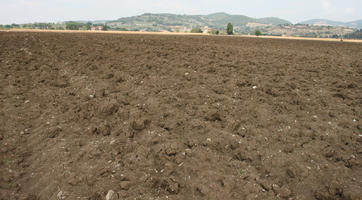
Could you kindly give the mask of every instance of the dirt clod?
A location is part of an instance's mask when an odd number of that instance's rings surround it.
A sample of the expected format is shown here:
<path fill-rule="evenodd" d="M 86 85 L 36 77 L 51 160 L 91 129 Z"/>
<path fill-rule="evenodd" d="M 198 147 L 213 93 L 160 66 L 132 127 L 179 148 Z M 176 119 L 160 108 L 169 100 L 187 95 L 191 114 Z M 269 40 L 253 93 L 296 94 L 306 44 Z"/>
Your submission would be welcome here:
<path fill-rule="evenodd" d="M 131 185 L 131 182 L 129 181 L 121 181 L 120 184 L 120 188 L 123 190 L 129 190 Z"/>
<path fill-rule="evenodd" d="M 45 136 L 46 134 L 48 138 L 54 138 L 58 136 L 62 131 L 62 128 L 58 127 L 53 127 L 47 130 L 46 131 Z M 22 132 L 22 133 L 26 134 L 23 132 Z"/>
<path fill-rule="evenodd" d="M 132 129 L 137 131 L 141 131 L 146 128 L 146 126 L 150 123 L 149 120 L 145 119 L 138 119 L 134 120 L 131 124 L 131 127 Z"/>
<path fill-rule="evenodd" d="M 106 115 L 106 116 L 111 115 L 112 115 L 118 111 L 119 106 L 117 102 L 115 101 L 117 100 L 112 100 L 106 103 L 101 105 L 100 112 Z"/>

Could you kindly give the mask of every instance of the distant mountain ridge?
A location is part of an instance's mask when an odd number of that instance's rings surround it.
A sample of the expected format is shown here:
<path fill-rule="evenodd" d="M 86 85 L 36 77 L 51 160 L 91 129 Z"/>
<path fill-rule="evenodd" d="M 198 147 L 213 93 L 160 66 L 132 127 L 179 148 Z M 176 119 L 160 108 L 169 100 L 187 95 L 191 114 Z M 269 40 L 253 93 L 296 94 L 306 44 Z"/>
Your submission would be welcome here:
<path fill-rule="evenodd" d="M 223 35 L 227 34 L 226 27 L 228 23 L 233 24 L 233 34 L 253 35 L 260 31 L 262 35 L 279 36 L 292 36 L 303 37 L 326 38 L 349 38 L 362 39 L 362 20 L 358 20 L 349 22 L 342 22 L 325 19 L 314 19 L 301 22 L 297 24 L 293 24 L 289 21 L 275 17 L 255 18 L 243 15 L 233 15 L 221 12 L 204 15 L 186 15 L 163 13 L 159 14 L 147 13 L 141 15 L 128 17 L 124 17 L 114 20 L 101 20 L 89 21 L 85 20 L 71 21 L 66 21 L 58 23 L 38 23 L 22 24 L 0 25 L 0 29 L 8 29 L 17 28 L 32 29 L 81 30 L 104 31 L 108 30 L 127 31 L 154 32 L 194 32 L 208 34 L 219 34 Z"/>
<path fill-rule="evenodd" d="M 358 20 L 349 22 L 344 22 L 336 21 L 325 19 L 310 19 L 312 20 L 303 21 L 298 24 L 302 24 L 318 25 L 329 26 L 341 26 L 345 27 L 356 28 L 361 29 L 362 27 L 362 20 Z"/>
<path fill-rule="evenodd" d="M 227 23 L 232 23 L 236 27 L 246 26 L 249 23 L 256 23 L 268 25 L 291 24 L 291 22 L 286 20 L 274 17 L 260 18 L 254 18 L 243 15 L 232 15 L 221 12 L 205 15 L 181 15 L 164 13 L 162 14 L 155 14 L 147 13 L 137 16 L 120 18 L 116 20 L 106 23 L 111 26 L 124 27 L 122 28 L 136 27 L 140 29 L 157 29 L 157 27 L 163 26 L 163 28 L 166 26 L 177 26 L 191 28 L 196 26 L 201 27 L 207 26 L 211 28 L 220 29 L 224 29 Z"/>

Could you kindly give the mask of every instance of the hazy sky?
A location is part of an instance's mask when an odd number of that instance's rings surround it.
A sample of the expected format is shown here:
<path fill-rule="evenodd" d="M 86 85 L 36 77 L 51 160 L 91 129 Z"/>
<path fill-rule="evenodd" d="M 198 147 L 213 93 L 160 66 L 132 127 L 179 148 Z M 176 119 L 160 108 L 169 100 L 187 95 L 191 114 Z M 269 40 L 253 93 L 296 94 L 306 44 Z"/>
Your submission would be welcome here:
<path fill-rule="evenodd" d="M 327 18 L 332 20 L 347 21 L 362 19 L 362 0 L 131 0 L 129 1 L 119 0 L 30 0 L 0 0 L 0 24 L 36 22 L 54 22 L 72 20 L 118 19 L 118 18 L 142 14 L 147 12 L 152 13 L 198 14 L 208 14 L 216 12 L 226 12 L 232 14 L 241 14 L 256 18 L 273 16 L 282 18 L 290 21 L 294 23 L 313 18 Z"/>

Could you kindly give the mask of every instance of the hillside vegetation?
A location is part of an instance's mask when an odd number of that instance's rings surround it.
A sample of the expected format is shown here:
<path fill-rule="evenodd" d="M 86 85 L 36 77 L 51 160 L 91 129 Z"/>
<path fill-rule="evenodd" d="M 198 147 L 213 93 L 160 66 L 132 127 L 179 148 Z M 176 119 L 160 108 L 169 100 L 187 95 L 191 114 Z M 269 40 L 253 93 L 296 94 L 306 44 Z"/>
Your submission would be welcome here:
<path fill-rule="evenodd" d="M 302 24 L 318 25 L 329 26 L 340 26 L 352 28 L 356 28 L 361 29 L 362 27 L 362 20 L 358 20 L 349 22 L 346 22 L 334 21 L 326 19 L 313 19 L 311 20 L 304 21 L 299 23 Z"/>
<path fill-rule="evenodd" d="M 195 26 L 202 27 L 208 26 L 208 27 L 216 29 L 225 29 L 227 23 L 232 23 L 237 30 L 241 30 L 249 23 L 255 23 L 268 25 L 291 24 L 289 21 L 273 17 L 267 18 L 262 18 L 258 19 L 242 15 L 232 15 L 225 13 L 217 13 L 206 15 L 187 15 L 165 14 L 153 14 L 148 13 L 138 16 L 128 17 L 108 22 L 108 25 L 115 28 L 116 27 L 120 28 L 133 29 L 145 30 L 160 31 L 167 30 L 169 31 L 177 29 L 181 31 L 190 30 Z"/>
<path fill-rule="evenodd" d="M 359 30 L 358 30 L 352 33 L 348 34 L 345 35 L 344 38 L 349 39 L 362 39 L 362 29 L 361 29 Z"/>
<path fill-rule="evenodd" d="M 160 32 L 186 32 L 212 34 L 218 34 L 227 35 L 227 24 L 231 24 L 233 28 L 232 34 L 254 35 L 256 31 L 260 31 L 260 35 L 283 36 L 311 37 L 314 38 L 340 38 L 361 39 L 359 30 L 362 26 L 362 20 L 355 21 L 346 23 L 324 19 L 316 19 L 302 22 L 298 24 L 293 24 L 286 20 L 274 17 L 258 18 L 254 18 L 243 15 L 232 15 L 222 12 L 205 15 L 190 15 L 164 14 L 158 14 L 146 13 L 138 16 L 126 17 L 115 20 L 78 21 L 70 21 L 55 23 L 38 23 L 22 24 L 0 25 L 0 29 L 25 29 L 70 30 L 79 30 L 102 31 L 110 30 L 125 31 Z"/>

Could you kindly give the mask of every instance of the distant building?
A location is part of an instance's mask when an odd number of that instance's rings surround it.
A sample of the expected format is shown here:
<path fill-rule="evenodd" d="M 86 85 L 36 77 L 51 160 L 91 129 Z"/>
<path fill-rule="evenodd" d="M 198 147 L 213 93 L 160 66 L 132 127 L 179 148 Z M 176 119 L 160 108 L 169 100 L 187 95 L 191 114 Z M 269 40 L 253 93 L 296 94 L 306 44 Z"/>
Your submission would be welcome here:
<path fill-rule="evenodd" d="M 99 31 L 103 29 L 103 26 L 92 26 L 91 29 L 91 31 Z"/>
<path fill-rule="evenodd" d="M 208 26 L 204 26 L 203 30 L 203 34 L 207 34 L 211 32 L 210 28 Z"/>

